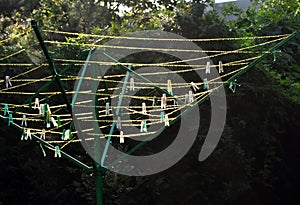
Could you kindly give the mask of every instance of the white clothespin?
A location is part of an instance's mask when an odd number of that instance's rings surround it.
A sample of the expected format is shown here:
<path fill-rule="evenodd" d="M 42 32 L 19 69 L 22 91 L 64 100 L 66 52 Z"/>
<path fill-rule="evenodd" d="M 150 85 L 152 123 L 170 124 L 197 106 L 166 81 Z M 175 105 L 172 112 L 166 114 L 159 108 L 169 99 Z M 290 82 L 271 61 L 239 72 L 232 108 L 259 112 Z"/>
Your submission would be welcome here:
<path fill-rule="evenodd" d="M 61 158 L 61 152 L 59 146 L 56 146 L 55 149 L 55 153 L 54 157 L 56 158 L 57 157 Z"/>
<path fill-rule="evenodd" d="M 6 88 L 10 87 L 8 86 L 12 87 L 12 84 L 10 80 L 10 76 L 5 76 L 5 80 Z"/>
<path fill-rule="evenodd" d="M 191 85 L 192 87 L 195 92 L 200 89 L 194 82 L 191 82 Z"/>
<path fill-rule="evenodd" d="M 35 101 L 33 109 L 39 109 L 40 108 L 39 99 L 40 98 L 35 98 Z"/>
<path fill-rule="evenodd" d="M 167 99 L 166 94 L 163 94 L 161 98 L 161 108 L 164 108 L 165 110 L 167 103 Z"/>
<path fill-rule="evenodd" d="M 29 129 L 27 129 L 26 132 L 25 140 L 28 140 L 29 137 L 31 141 L 32 139 L 31 134 L 31 130 Z"/>
<path fill-rule="evenodd" d="M 152 100 L 152 106 L 153 108 L 156 104 L 156 96 L 154 96 Z"/>
<path fill-rule="evenodd" d="M 191 103 L 195 100 L 194 99 L 193 91 L 189 91 L 188 97 L 189 95 L 189 101 L 187 102 Z"/>
<path fill-rule="evenodd" d="M 107 116 L 110 112 L 110 110 L 109 106 L 110 106 L 109 102 L 106 102 L 106 109 L 105 113 Z"/>
<path fill-rule="evenodd" d="M 167 83 L 167 90 L 170 95 L 173 95 L 172 89 L 172 85 L 171 80 L 168 80 Z"/>
<path fill-rule="evenodd" d="M 219 73 L 223 73 L 224 72 L 223 68 L 222 61 L 219 61 Z"/>
<path fill-rule="evenodd" d="M 39 113 L 40 115 L 44 115 L 44 104 L 40 104 L 39 109 Z"/>
<path fill-rule="evenodd" d="M 206 67 L 206 71 L 205 72 L 206 74 L 210 74 L 210 62 L 208 60 Z"/>
<path fill-rule="evenodd" d="M 142 114 L 147 114 L 146 107 L 146 103 L 144 101 L 142 104 Z"/>
<path fill-rule="evenodd" d="M 134 79 L 135 78 L 130 78 L 130 89 L 128 90 L 133 91 L 135 90 Z"/>
<path fill-rule="evenodd" d="M 142 121 L 141 123 L 141 127 L 140 132 L 147 132 L 147 125 L 146 121 Z"/>
<path fill-rule="evenodd" d="M 54 127 L 58 127 L 58 125 L 54 117 L 49 118 L 51 119 L 51 123 L 52 122 Z"/>
<path fill-rule="evenodd" d="M 124 143 L 124 136 L 123 131 L 120 131 L 120 143 Z"/>
<path fill-rule="evenodd" d="M 68 130 L 63 130 L 62 137 L 63 141 L 64 139 L 65 141 L 70 139 L 71 132 L 70 129 L 66 129 Z"/>
<path fill-rule="evenodd" d="M 204 78 L 203 81 L 203 88 L 207 90 L 208 89 L 209 89 L 208 81 L 207 78 Z"/>
<path fill-rule="evenodd" d="M 22 119 L 21 126 L 24 126 L 22 125 L 27 126 L 27 121 L 26 116 L 27 115 L 23 114 Z"/>
<path fill-rule="evenodd" d="M 170 126 L 168 115 L 167 113 L 165 116 L 164 123 L 165 121 L 165 126 Z"/>
<path fill-rule="evenodd" d="M 45 140 L 46 136 L 46 132 L 45 129 L 42 129 L 42 130 L 40 134 L 40 138 L 44 140 Z"/>
<path fill-rule="evenodd" d="M 119 129 L 120 130 L 122 126 L 121 123 L 121 118 L 122 117 L 118 116 L 116 125 L 117 129 Z"/>
<path fill-rule="evenodd" d="M 185 104 L 188 104 L 189 102 L 189 95 L 187 94 L 185 94 Z"/>

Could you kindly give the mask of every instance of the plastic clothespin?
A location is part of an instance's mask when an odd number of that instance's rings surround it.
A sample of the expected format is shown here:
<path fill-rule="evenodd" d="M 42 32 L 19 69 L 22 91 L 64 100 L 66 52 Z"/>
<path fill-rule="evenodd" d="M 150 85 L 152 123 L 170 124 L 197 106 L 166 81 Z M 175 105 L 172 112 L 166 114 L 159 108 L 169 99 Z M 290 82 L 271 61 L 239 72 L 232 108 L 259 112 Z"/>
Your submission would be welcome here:
<path fill-rule="evenodd" d="M 234 81 L 230 81 L 229 88 L 234 94 L 236 90 L 237 85 L 239 87 L 241 87 L 240 83 L 239 85 L 236 78 Z"/>
<path fill-rule="evenodd" d="M 23 114 L 22 119 L 21 126 L 24 126 L 22 125 L 27 126 L 27 119 L 25 114 Z"/>
<path fill-rule="evenodd" d="M 4 116 L 6 116 L 6 114 L 9 114 L 9 109 L 8 104 L 5 104 L 4 107 Z"/>
<path fill-rule="evenodd" d="M 26 138 L 26 133 L 25 129 L 23 129 L 21 137 L 21 140 L 24 140 L 25 136 Z"/>
<path fill-rule="evenodd" d="M 35 98 L 35 101 L 33 109 L 39 109 L 40 107 L 39 98 Z"/>
<path fill-rule="evenodd" d="M 59 146 L 55 146 L 55 153 L 54 157 L 56 158 L 57 157 L 61 158 L 61 152 Z"/>
<path fill-rule="evenodd" d="M 174 107 L 176 105 L 178 105 L 178 101 L 175 99 L 178 97 L 174 96 L 175 98 L 174 100 L 173 98 L 173 103 Z"/>
<path fill-rule="evenodd" d="M 152 102 L 152 106 L 153 108 L 156 104 L 156 96 L 154 96 Z"/>
<path fill-rule="evenodd" d="M 223 73 L 224 71 L 222 61 L 219 61 L 219 73 Z"/>
<path fill-rule="evenodd" d="M 119 129 L 120 130 L 122 126 L 121 123 L 121 117 L 119 116 L 117 117 L 117 121 L 116 125 L 117 129 Z"/>
<path fill-rule="evenodd" d="M 147 114 L 146 105 L 146 103 L 144 101 L 142 104 L 142 114 Z"/>
<path fill-rule="evenodd" d="M 8 125 L 9 127 L 12 122 L 13 124 L 13 118 L 12 114 L 9 114 L 9 115 L 8 119 L 9 117 L 8 121 Z"/>
<path fill-rule="evenodd" d="M 42 143 L 38 143 L 40 144 L 40 147 L 42 151 L 44 157 L 46 157 L 46 153 L 43 147 L 43 144 Z"/>
<path fill-rule="evenodd" d="M 42 129 L 42 130 L 40 134 L 40 138 L 44 140 L 45 140 L 46 136 L 46 132 L 45 129 Z"/>
<path fill-rule="evenodd" d="M 52 123 L 54 127 L 58 127 L 58 125 L 54 117 L 52 117 L 50 118 Z"/>
<path fill-rule="evenodd" d="M 167 90 L 170 95 L 173 95 L 172 89 L 172 85 L 171 80 L 167 80 Z"/>
<path fill-rule="evenodd" d="M 31 130 L 29 129 L 27 129 L 26 132 L 25 140 L 29 140 L 28 139 L 32 140 L 31 134 Z"/>
<path fill-rule="evenodd" d="M 185 104 L 188 104 L 189 102 L 189 95 L 187 94 L 185 94 Z"/>
<path fill-rule="evenodd" d="M 135 78 L 130 78 L 130 89 L 128 90 L 133 91 L 135 90 L 134 79 Z"/>
<path fill-rule="evenodd" d="M 210 74 L 210 62 L 208 60 L 206 67 L 205 73 L 208 74 Z"/>
<path fill-rule="evenodd" d="M 141 127 L 140 132 L 147 132 L 147 125 L 146 121 L 142 121 L 141 123 Z"/>
<path fill-rule="evenodd" d="M 164 108 L 165 110 L 167 103 L 167 99 L 166 94 L 163 94 L 161 98 L 161 108 Z"/>
<path fill-rule="evenodd" d="M 189 91 L 188 97 L 189 95 L 188 99 L 189 98 L 188 102 L 191 103 L 194 101 L 194 95 L 192 91 Z"/>
<path fill-rule="evenodd" d="M 191 82 L 191 85 L 192 87 L 195 92 L 200 89 L 194 82 Z"/>
<path fill-rule="evenodd" d="M 61 137 L 61 140 L 65 140 L 65 134 L 66 130 L 64 129 L 63 129 Z"/>
<path fill-rule="evenodd" d="M 10 87 L 8 86 L 12 87 L 12 84 L 10 80 L 10 76 L 5 76 L 5 80 L 6 88 Z"/>
<path fill-rule="evenodd" d="M 164 121 L 165 117 L 165 112 L 162 111 L 160 114 L 160 122 L 162 123 Z"/>
<path fill-rule="evenodd" d="M 56 118 L 57 124 L 59 126 L 61 126 L 61 123 L 60 116 L 57 116 L 57 120 Z"/>
<path fill-rule="evenodd" d="M 124 136 L 123 131 L 120 131 L 120 143 L 124 143 Z"/>
<path fill-rule="evenodd" d="M 209 88 L 208 82 L 207 78 L 204 78 L 203 81 L 203 88 L 206 90 L 210 89 Z"/>
<path fill-rule="evenodd" d="M 39 114 L 42 115 L 44 114 L 44 104 L 40 104 L 39 109 L 38 107 L 39 111 Z"/>
<path fill-rule="evenodd" d="M 166 126 L 170 126 L 168 115 L 169 114 L 166 114 L 164 119 L 165 125 Z"/>
<path fill-rule="evenodd" d="M 282 51 L 280 50 L 275 50 L 271 53 L 273 53 L 273 61 L 274 63 L 277 59 L 277 53 L 280 53 Z"/>
<path fill-rule="evenodd" d="M 65 133 L 65 140 L 70 140 L 74 137 L 73 136 L 71 129 L 67 129 Z"/>
<path fill-rule="evenodd" d="M 108 102 L 106 102 L 106 107 L 105 114 L 108 115 L 110 114 L 110 107 L 109 109 L 110 103 Z"/>

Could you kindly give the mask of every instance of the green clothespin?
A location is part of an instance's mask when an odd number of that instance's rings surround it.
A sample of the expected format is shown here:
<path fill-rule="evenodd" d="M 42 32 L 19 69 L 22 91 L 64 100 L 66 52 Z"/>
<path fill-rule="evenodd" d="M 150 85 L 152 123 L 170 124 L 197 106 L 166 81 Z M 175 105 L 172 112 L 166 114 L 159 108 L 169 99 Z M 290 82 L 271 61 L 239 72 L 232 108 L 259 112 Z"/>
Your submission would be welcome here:
<path fill-rule="evenodd" d="M 26 133 L 25 129 L 23 129 L 21 137 L 21 140 L 25 140 L 24 139 L 26 135 Z"/>
<path fill-rule="evenodd" d="M 9 114 L 8 125 L 9 127 L 12 122 L 13 124 L 13 119 L 12 114 Z"/>
<path fill-rule="evenodd" d="M 43 147 L 43 145 L 44 144 L 40 143 L 40 147 L 42 151 L 44 157 L 46 157 L 46 153 Z"/>
<path fill-rule="evenodd" d="M 73 135 L 71 129 L 69 131 L 69 139 L 70 141 L 73 137 Z"/>
<path fill-rule="evenodd" d="M 162 111 L 160 114 L 160 122 L 163 122 L 165 118 L 165 112 Z"/>
<path fill-rule="evenodd" d="M 55 153 L 54 157 L 59 157 L 60 159 L 61 155 L 61 152 L 59 146 L 56 146 L 55 149 Z"/>
<path fill-rule="evenodd" d="M 63 140 L 65 140 L 65 136 L 66 130 L 64 128 L 61 136 L 62 141 Z"/>
<path fill-rule="evenodd" d="M 4 116 L 6 116 L 6 114 L 9 114 L 9 109 L 8 104 L 5 104 L 4 107 Z"/>
<path fill-rule="evenodd" d="M 57 121 L 56 119 L 58 126 L 61 126 L 61 123 L 60 116 L 57 116 Z"/>
<path fill-rule="evenodd" d="M 203 88 L 204 90 L 208 90 L 209 88 L 208 82 L 207 78 L 204 78 L 203 81 Z"/>
<path fill-rule="evenodd" d="M 234 94 L 236 90 L 237 85 L 239 87 L 241 87 L 241 85 L 236 82 L 238 82 L 236 78 L 234 81 L 230 81 L 229 88 Z"/>
<path fill-rule="evenodd" d="M 281 50 L 274 50 L 273 53 L 273 61 L 274 63 L 277 59 L 277 53 L 281 53 Z"/>
<path fill-rule="evenodd" d="M 146 121 L 142 121 L 141 123 L 141 127 L 140 132 L 147 132 L 147 126 Z"/>

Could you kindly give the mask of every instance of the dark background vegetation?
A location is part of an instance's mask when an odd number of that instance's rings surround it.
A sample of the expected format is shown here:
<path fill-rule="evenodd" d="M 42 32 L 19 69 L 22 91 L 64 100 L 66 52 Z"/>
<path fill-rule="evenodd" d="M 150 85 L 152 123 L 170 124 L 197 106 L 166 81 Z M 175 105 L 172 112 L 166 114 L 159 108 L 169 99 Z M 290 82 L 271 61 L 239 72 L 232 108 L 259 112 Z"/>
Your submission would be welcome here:
<path fill-rule="evenodd" d="M 300 37 L 299 35 L 284 46 L 275 63 L 271 56 L 241 77 L 239 81 L 242 85 L 234 95 L 228 91 L 228 112 L 225 130 L 217 148 L 207 160 L 199 164 L 197 160 L 205 130 L 200 130 L 199 138 L 186 156 L 176 165 L 162 173 L 145 177 L 133 177 L 123 176 L 108 172 L 103 176 L 105 204 L 119 204 L 123 205 L 148 204 L 162 205 L 173 204 L 195 205 L 202 204 L 212 205 L 243 204 L 247 205 L 280 204 L 300 205 L 300 170 L 299 166 L 300 152 L 299 130 L 300 126 Z M 189 38 L 234 37 L 284 34 L 299 30 L 300 20 L 299 2 L 295 0 L 284 1 L 270 0 L 256 1 L 253 6 L 243 13 L 233 5 L 224 8 L 222 17 L 213 11 L 204 14 L 204 1 L 194 0 L 189 3 L 178 1 L 158 1 L 158 5 L 147 1 L 120 1 L 113 5 L 108 1 L 101 2 L 90 0 L 44 0 L 38 1 L 0 0 L 0 39 L 5 39 L 12 33 L 17 33 L 34 18 L 44 29 L 111 35 L 117 35 L 145 29 L 161 29 L 179 34 Z M 25 142 L 19 140 L 20 132 L 1 122 L 0 132 L 0 204 L 95 204 L 95 183 L 93 175 L 64 159 L 54 159 L 51 154 L 44 158 L 36 142 L 31 141 Z M 62 58 L 72 58 L 80 52 L 81 47 L 74 47 L 73 52 L 65 52 L 63 48 L 52 48 L 54 56 Z M 252 43 L 246 40 L 230 44 L 209 44 L 213 49 L 229 49 L 248 45 Z M 0 58 L 16 50 L 19 45 L 7 46 L 0 44 Z M 127 12 L 121 17 L 116 14 L 119 2 L 133 8 L 131 12 Z M 13 68 L 1 68 L 0 77 L 3 78 L 7 72 L 14 72 Z M 236 20 L 225 22 L 224 17 L 235 14 Z M 71 148 L 85 155 L 80 145 L 75 145 Z M 14 59 L 22 62 L 31 61 L 27 56 L 20 56 L 24 59 Z M 80 43 L 82 37 L 66 39 Z M 205 115 L 206 103 L 201 108 Z M 60 38 L 55 36 L 47 36 L 51 38 Z M 157 6 L 162 4 L 166 9 Z M 89 161 L 87 156 L 82 158 Z"/>

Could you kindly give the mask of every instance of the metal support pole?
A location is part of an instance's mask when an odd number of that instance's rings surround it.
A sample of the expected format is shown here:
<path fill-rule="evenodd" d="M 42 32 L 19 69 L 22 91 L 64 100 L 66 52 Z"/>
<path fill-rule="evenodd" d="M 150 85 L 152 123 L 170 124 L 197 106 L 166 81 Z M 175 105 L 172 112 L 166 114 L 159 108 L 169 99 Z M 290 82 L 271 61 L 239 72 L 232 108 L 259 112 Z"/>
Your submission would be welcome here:
<path fill-rule="evenodd" d="M 39 41 L 41 47 L 43 51 L 51 69 L 53 74 L 53 76 L 58 84 L 60 91 L 63 95 L 65 101 L 67 105 L 67 109 L 69 110 L 70 114 L 72 114 L 72 108 L 70 102 L 66 93 L 63 85 L 61 81 L 58 73 L 55 66 L 53 59 L 52 59 L 48 50 L 44 42 L 44 40 L 40 31 L 39 30 L 37 23 L 35 20 L 31 20 L 31 25 Z"/>
<path fill-rule="evenodd" d="M 94 171 L 96 183 L 96 199 L 97 205 L 104 205 L 103 195 L 103 191 L 102 176 L 105 171 L 105 169 L 99 164 L 95 162 L 94 163 Z"/>

